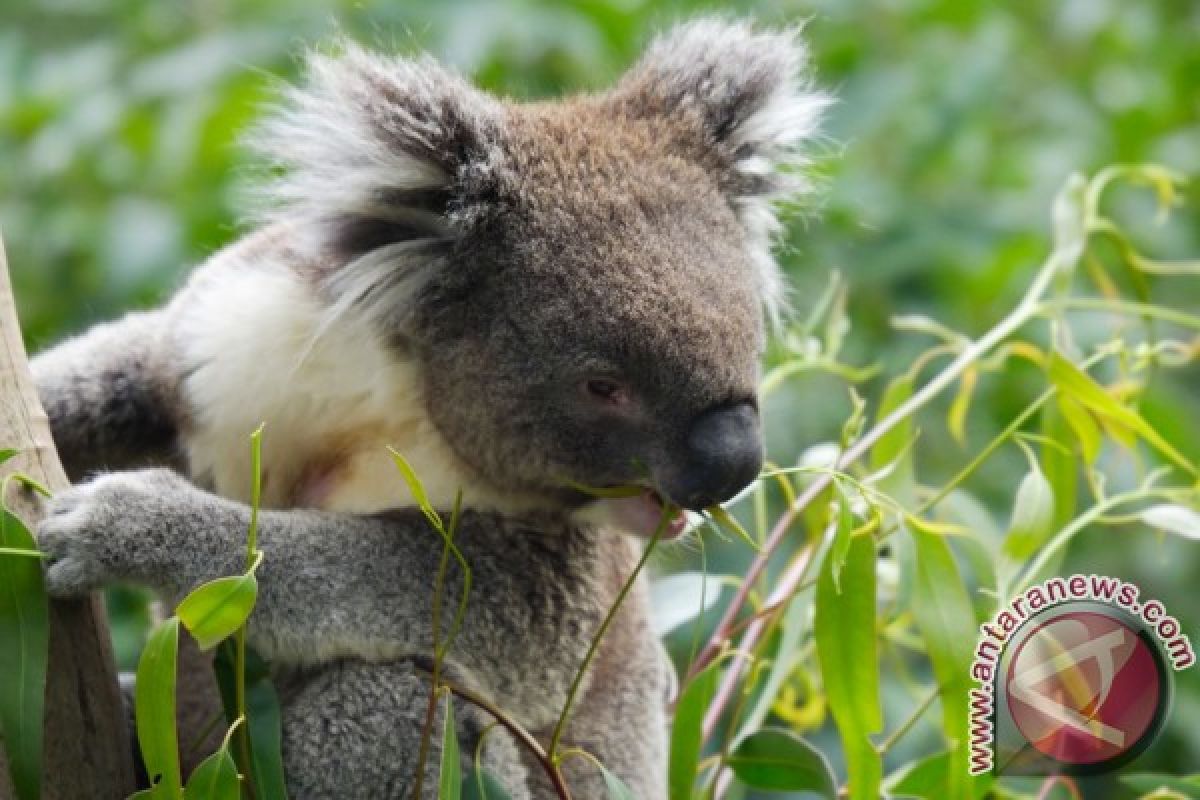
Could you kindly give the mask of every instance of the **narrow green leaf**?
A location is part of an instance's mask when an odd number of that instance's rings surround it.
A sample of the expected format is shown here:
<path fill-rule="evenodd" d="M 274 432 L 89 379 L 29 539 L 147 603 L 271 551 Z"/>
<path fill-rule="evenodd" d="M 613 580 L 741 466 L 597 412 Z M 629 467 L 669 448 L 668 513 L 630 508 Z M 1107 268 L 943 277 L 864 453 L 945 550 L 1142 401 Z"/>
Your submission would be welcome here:
<path fill-rule="evenodd" d="M 918 528 L 910 528 L 916 551 L 916 570 L 912 611 L 925 642 L 934 673 L 937 679 L 943 714 L 943 732 L 952 748 L 954 761 L 945 790 L 945 800 L 971 797 L 971 788 L 967 766 L 969 669 L 977 634 L 973 608 L 950 549 L 944 537 Z"/>
<path fill-rule="evenodd" d="M 226 742 L 222 747 L 202 761 L 194 770 L 188 780 L 184 793 L 185 800 L 239 800 L 241 792 L 239 776 L 236 765 Z"/>
<path fill-rule="evenodd" d="M 840 589 L 840 577 L 850 546 L 854 526 L 849 504 L 845 494 L 845 488 L 839 481 L 838 513 L 837 524 L 832 542 L 829 549 L 828 557 L 831 567 L 831 574 L 834 585 Z"/>
<path fill-rule="evenodd" d="M 1139 516 L 1144 523 L 1154 528 L 1193 540 L 1200 540 L 1200 512 L 1194 509 L 1174 504 L 1160 504 L 1144 509 Z"/>
<path fill-rule="evenodd" d="M 176 614 L 195 639 L 202 650 L 208 650 L 232 634 L 246 622 L 256 601 L 258 588 L 256 578 L 252 571 L 245 574 L 220 578 L 204 584 L 192 591 L 176 608 Z"/>
<path fill-rule="evenodd" d="M 0 728 L 13 786 L 20 800 L 36 800 L 40 795 L 42 764 L 44 698 L 48 648 L 48 604 L 43 583 L 42 566 L 39 559 L 9 554 L 0 556 Z M 0 547 L 27 552 L 36 550 L 36 542 L 22 521 L 6 509 L 0 509 Z"/>
<path fill-rule="evenodd" d="M 1060 529 L 1073 518 L 1077 505 L 1079 473 L 1079 464 L 1073 453 L 1072 432 L 1059 406 L 1053 403 L 1046 403 L 1040 413 L 1040 432 L 1045 439 L 1039 450 L 1039 454 L 1042 470 L 1052 489 L 1054 504 L 1053 529 Z"/>
<path fill-rule="evenodd" d="M 462 789 L 462 800 L 511 800 L 510 794 L 490 772 L 476 765 L 468 775 L 464 777 Z"/>
<path fill-rule="evenodd" d="M 953 753 L 949 751 L 942 751 L 905 764 L 900 767 L 887 778 L 886 787 L 889 796 L 902 796 L 924 798 L 928 800 L 939 800 L 947 782 L 948 771 L 951 767 Z"/>
<path fill-rule="evenodd" d="M 438 796 L 438 800 L 460 800 L 462 787 L 461 753 L 454 718 L 452 697 L 448 692 L 445 696 L 445 708 Z"/>
<path fill-rule="evenodd" d="M 1055 509 L 1054 491 L 1045 475 L 1034 461 L 1016 491 L 1008 534 L 1003 545 L 1004 552 L 1017 561 L 1022 561 L 1029 557 L 1043 544 L 1054 529 Z"/>
<path fill-rule="evenodd" d="M 423 484 L 410 464 L 397 450 L 389 447 L 389 451 L 398 470 L 401 474 L 415 502 L 438 531 L 442 530 L 442 524 L 440 516 L 432 506 L 425 491 Z"/>
<path fill-rule="evenodd" d="M 0 449 L 0 465 L 10 460 L 18 454 L 18 450 L 10 448 Z"/>
<path fill-rule="evenodd" d="M 179 630 L 179 618 L 172 617 L 159 625 L 150 633 L 138 664 L 136 678 L 135 711 L 137 735 L 147 774 L 156 788 L 155 797 L 177 800 L 183 796 L 175 721 L 176 660 Z"/>
<path fill-rule="evenodd" d="M 1069 396 L 1060 394 L 1058 400 L 1059 410 L 1062 416 L 1076 436 L 1085 463 L 1090 466 L 1094 463 L 1099 454 L 1103 439 L 1101 430 L 1089 411 Z"/>
<path fill-rule="evenodd" d="M 755 551 L 759 551 L 760 547 L 758 543 L 731 514 L 718 504 L 704 510 L 721 527 L 733 532 Z"/>
<path fill-rule="evenodd" d="M 609 800 L 638 800 L 621 778 L 602 765 L 598 765 L 604 780 Z"/>
<path fill-rule="evenodd" d="M 837 724 L 847 759 L 850 797 L 856 799 L 877 800 L 882 776 L 882 759 L 868 736 L 882 728 L 876 628 L 876 549 L 873 535 L 861 534 L 850 537 L 839 587 L 832 548 L 825 558 L 817 582 L 814 627 L 817 653 L 828 704 Z"/>
<path fill-rule="evenodd" d="M 1066 394 L 1095 413 L 1133 431 L 1174 463 L 1193 475 L 1197 474 L 1197 468 L 1177 450 L 1134 410 L 1123 405 L 1114 398 L 1088 375 L 1055 351 L 1050 357 L 1048 368 L 1051 380 Z"/>
<path fill-rule="evenodd" d="M 740 781 L 753 788 L 782 791 L 810 791 L 832 800 L 837 797 L 836 781 L 826 757 L 807 742 L 786 729 L 765 728 L 742 740 L 726 761 Z"/>
<path fill-rule="evenodd" d="M 682 691 L 676 709 L 671 736 L 668 777 L 669 800 L 691 800 L 693 793 L 703 742 L 702 732 L 704 715 L 715 692 L 720 674 L 720 665 L 715 662 L 699 673 Z"/>
<path fill-rule="evenodd" d="M 978 369 L 971 368 L 964 371 L 960 380 L 959 390 L 951 404 L 947 416 L 947 427 L 955 441 L 960 445 L 965 445 L 966 441 L 965 423 L 978 378 Z"/>
<path fill-rule="evenodd" d="M 253 783 L 255 797 L 285 800 L 287 796 L 281 754 L 281 716 L 278 695 L 270 679 L 268 664 L 251 648 L 246 649 L 246 730 L 249 735 L 251 750 L 251 774 L 246 778 Z M 217 650 L 214 667 L 227 719 L 232 720 L 237 718 L 234 675 L 236 656 L 233 640 L 225 640 Z"/>

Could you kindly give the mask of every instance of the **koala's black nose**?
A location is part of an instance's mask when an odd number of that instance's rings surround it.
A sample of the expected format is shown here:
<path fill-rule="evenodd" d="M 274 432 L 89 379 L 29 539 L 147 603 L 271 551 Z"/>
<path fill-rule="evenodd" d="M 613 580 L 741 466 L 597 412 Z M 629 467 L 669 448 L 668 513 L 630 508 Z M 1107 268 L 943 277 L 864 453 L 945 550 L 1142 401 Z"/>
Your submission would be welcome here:
<path fill-rule="evenodd" d="M 692 510 L 702 509 L 729 499 L 756 478 L 763 465 L 763 449 L 758 414 L 751 403 L 743 403 L 738 405 L 721 407 L 704 412 L 694 420 L 686 438 L 686 462 L 676 474 L 675 485 L 662 487 L 672 501 Z"/>

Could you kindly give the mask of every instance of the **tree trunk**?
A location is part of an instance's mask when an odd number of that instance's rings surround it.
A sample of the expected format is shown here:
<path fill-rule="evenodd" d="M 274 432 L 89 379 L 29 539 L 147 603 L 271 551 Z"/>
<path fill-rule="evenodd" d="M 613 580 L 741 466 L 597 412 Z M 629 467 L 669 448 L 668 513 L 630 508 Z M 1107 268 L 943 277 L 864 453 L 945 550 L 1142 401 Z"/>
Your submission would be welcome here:
<path fill-rule="evenodd" d="M 126 718 L 117 682 L 106 618 L 101 596 L 95 594 L 83 600 L 52 600 L 50 610 L 49 663 L 46 689 L 44 755 L 42 797 L 53 800 L 125 798 L 134 788 L 134 771 Z M 54 447 L 46 414 L 41 406 L 30 371 L 17 318 L 3 246 L 0 241 L 0 447 L 17 449 L 20 453 L 2 467 L 3 473 L 20 471 L 34 478 L 56 492 L 69 485 Z M 34 530 L 42 512 L 30 492 L 15 482 L 8 506 Z M 0 800 L 15 798 L 3 754 L 0 750 Z"/>

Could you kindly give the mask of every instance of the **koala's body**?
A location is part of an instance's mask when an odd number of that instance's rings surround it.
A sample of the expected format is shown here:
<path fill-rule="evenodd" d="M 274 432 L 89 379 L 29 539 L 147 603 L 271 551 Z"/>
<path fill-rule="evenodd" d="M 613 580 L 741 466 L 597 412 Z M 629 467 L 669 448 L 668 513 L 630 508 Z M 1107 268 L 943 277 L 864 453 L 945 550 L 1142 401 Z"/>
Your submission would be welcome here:
<path fill-rule="evenodd" d="M 283 703 L 285 765 L 291 797 L 409 797 L 429 688 L 434 580 L 443 546 L 410 497 L 385 447 L 394 447 L 411 463 L 436 507 L 447 511 L 461 491 L 463 512 L 456 541 L 474 573 L 465 622 L 447 658 L 448 676 L 502 708 L 537 736 L 550 733 L 592 638 L 667 503 L 697 509 L 728 499 L 758 473 L 762 449 L 755 394 L 765 318 L 779 305 L 780 279 L 769 251 L 774 199 L 802 188 L 793 166 L 826 101 L 804 78 L 804 54 L 794 33 L 756 32 L 741 24 L 704 19 L 660 39 L 613 91 L 553 103 L 519 104 L 488 97 L 430 60 L 385 59 L 348 46 L 340 56 L 312 58 L 309 85 L 294 92 L 256 140 L 280 168 L 271 213 L 258 230 L 214 256 L 164 308 L 103 325 L 34 359 L 34 373 L 65 465 L 74 479 L 111 469 L 56 499 L 40 533 L 52 592 L 75 594 L 115 580 L 144 583 L 174 602 L 201 582 L 241 569 L 251 481 L 248 435 L 264 421 L 260 594 L 250 625 L 251 642 L 277 667 Z M 652 632 L 645 589 L 639 582 L 621 609 L 583 685 L 564 740 L 592 753 L 645 800 L 665 798 L 665 701 L 674 677 Z M 535 763 L 502 734 L 490 733 L 483 756 L 516 798 L 556 796 Z M 584 759 L 571 759 L 567 773 L 577 798 L 603 797 L 603 780 Z M 460 703 L 457 716 L 467 759 L 491 719 Z M 579 486 L 644 485 L 639 497 L 596 501 Z M 423 796 L 436 793 L 436 741 Z M 463 576 L 452 568 L 444 595 L 456 598 Z"/>

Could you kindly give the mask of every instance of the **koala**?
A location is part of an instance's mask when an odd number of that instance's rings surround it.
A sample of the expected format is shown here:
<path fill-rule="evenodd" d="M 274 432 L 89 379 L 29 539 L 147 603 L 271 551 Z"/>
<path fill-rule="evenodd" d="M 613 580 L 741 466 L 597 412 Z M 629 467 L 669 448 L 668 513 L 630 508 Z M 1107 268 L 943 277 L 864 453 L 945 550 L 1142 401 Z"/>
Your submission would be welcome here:
<path fill-rule="evenodd" d="M 252 483 L 249 434 L 263 422 L 260 593 L 248 627 L 250 643 L 273 663 L 281 696 L 285 769 L 292 798 L 412 797 L 435 638 L 446 640 L 450 613 L 434 631 L 432 608 L 443 542 L 421 513 L 386 449 L 395 447 L 414 468 L 432 505 L 447 513 L 462 496 L 457 543 L 473 575 L 465 619 L 445 660 L 448 679 L 486 698 L 540 738 L 548 738 L 598 627 L 667 509 L 702 509 L 727 500 L 755 478 L 764 459 L 756 389 L 766 332 L 785 304 L 783 281 L 771 253 L 777 201 L 806 191 L 804 144 L 813 138 L 827 98 L 811 84 L 798 31 L 761 31 L 743 22 L 702 18 L 659 37 L 612 90 L 552 102 L 516 102 L 492 97 L 431 59 L 378 56 L 349 43 L 309 58 L 307 84 L 289 91 L 252 141 L 272 166 L 254 229 L 200 266 L 165 306 L 101 325 L 34 358 L 33 371 L 63 461 L 76 486 L 54 498 L 39 532 L 51 592 L 71 596 L 117 581 L 145 585 L 173 604 L 200 583 L 242 571 Z M 644 800 L 665 799 L 666 701 L 675 677 L 650 624 L 648 594 L 639 579 L 602 642 L 569 719 L 563 742 L 591 753 Z M 455 713 L 466 763 L 482 741 L 484 762 L 517 798 L 557 797 L 539 766 L 480 709 L 459 702 Z M 586 759 L 571 758 L 564 767 L 575 798 L 606 797 L 602 777 Z M 439 742 L 433 741 L 421 797 L 435 798 Z M 584 487 L 639 486 L 635 496 L 598 497 Z M 443 597 L 457 598 L 465 577 L 454 564 Z M 680 535 L 685 518 L 677 513 L 661 526 L 663 539 Z"/>

